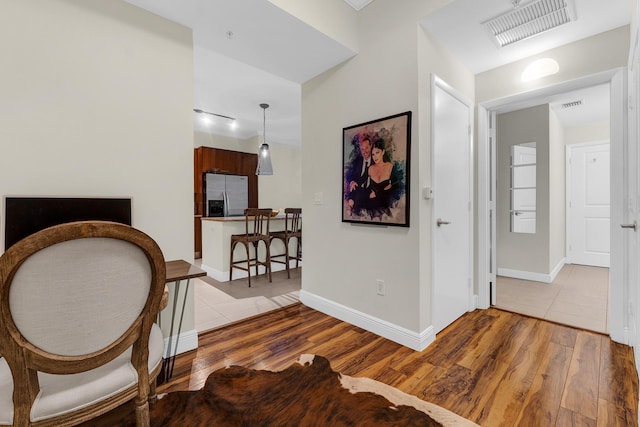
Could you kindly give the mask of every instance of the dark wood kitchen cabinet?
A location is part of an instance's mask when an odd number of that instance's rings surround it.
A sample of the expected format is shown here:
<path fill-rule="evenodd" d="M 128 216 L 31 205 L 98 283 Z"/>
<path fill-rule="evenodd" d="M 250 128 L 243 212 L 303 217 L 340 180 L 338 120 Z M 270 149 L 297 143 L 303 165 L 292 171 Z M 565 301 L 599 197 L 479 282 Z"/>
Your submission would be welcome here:
<path fill-rule="evenodd" d="M 194 149 L 194 218 L 195 250 L 196 258 L 200 257 L 201 251 L 201 238 L 200 234 L 201 230 L 200 217 L 207 214 L 203 210 L 203 203 L 204 199 L 203 188 L 203 173 L 208 172 L 214 172 L 223 174 L 242 175 L 248 176 L 248 188 L 249 192 L 248 207 L 253 208 L 258 208 L 258 178 L 255 172 L 257 167 L 258 159 L 257 154 L 234 151 L 208 147 L 199 147 Z"/>

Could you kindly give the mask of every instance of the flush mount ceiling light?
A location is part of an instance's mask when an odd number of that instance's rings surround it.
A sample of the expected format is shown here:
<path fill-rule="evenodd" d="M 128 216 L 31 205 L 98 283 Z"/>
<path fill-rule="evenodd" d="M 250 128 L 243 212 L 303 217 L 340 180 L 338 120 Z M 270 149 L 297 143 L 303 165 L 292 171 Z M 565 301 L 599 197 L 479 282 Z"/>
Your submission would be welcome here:
<path fill-rule="evenodd" d="M 270 154 L 269 146 L 266 139 L 266 109 L 269 108 L 269 104 L 263 103 L 259 105 L 263 110 L 263 141 L 259 148 L 258 159 L 258 164 L 256 170 L 256 175 L 273 175 L 273 171 L 271 159 Z"/>
<path fill-rule="evenodd" d="M 519 41 L 524 40 L 575 20 L 575 16 L 570 9 L 569 4 L 569 0 L 536 0 L 524 6 L 520 6 L 520 1 L 512 1 L 514 9 L 499 16 L 483 23 L 488 30 L 499 47 L 503 47 Z"/>
<path fill-rule="evenodd" d="M 554 59 L 548 58 L 543 58 L 534 61 L 527 66 L 523 72 L 521 76 L 521 82 L 527 82 L 535 80 L 551 75 L 558 73 L 559 69 L 559 64 Z"/>

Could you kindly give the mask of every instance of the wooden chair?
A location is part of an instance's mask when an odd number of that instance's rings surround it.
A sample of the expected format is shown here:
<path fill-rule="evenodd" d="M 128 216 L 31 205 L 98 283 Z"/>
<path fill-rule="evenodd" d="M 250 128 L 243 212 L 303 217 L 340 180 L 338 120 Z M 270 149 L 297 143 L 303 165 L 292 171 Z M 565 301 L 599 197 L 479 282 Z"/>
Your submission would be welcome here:
<path fill-rule="evenodd" d="M 272 209 L 263 209 L 249 208 L 245 210 L 245 234 L 231 235 L 229 281 L 232 277 L 233 268 L 235 268 L 247 271 L 248 277 L 248 284 L 251 288 L 251 267 L 255 267 L 256 271 L 256 275 L 258 275 L 258 268 L 260 265 L 264 266 L 268 275 L 269 282 L 272 282 L 271 272 L 270 245 L 269 226 Z M 246 250 L 246 260 L 234 261 L 234 249 L 238 243 L 243 244 Z M 265 261 L 260 261 L 258 255 L 259 243 L 264 242 L 266 252 Z M 250 246 L 254 247 L 254 257 L 251 256 Z M 247 263 L 245 267 L 238 264 Z M 250 221 L 253 225 L 250 229 Z"/>
<path fill-rule="evenodd" d="M 147 235 L 127 225 L 98 221 L 86 221 L 59 225 L 38 232 L 13 245 L 0 258 L 0 352 L 4 357 L 0 362 L 0 425 L 19 426 L 71 426 L 87 421 L 133 399 L 137 426 L 149 426 L 149 400 L 155 398 L 155 379 L 160 370 L 164 343 L 162 332 L 155 323 L 165 288 L 165 263 L 160 247 Z"/>
<path fill-rule="evenodd" d="M 301 221 L 301 208 L 285 208 L 285 229 L 282 231 L 274 231 L 270 233 L 271 240 L 277 239 L 283 241 L 285 248 L 285 253 L 278 255 L 272 255 L 271 258 L 272 262 L 281 263 L 285 264 L 288 279 L 290 277 L 290 259 L 296 259 L 296 268 L 300 267 L 298 262 L 302 260 L 301 251 L 302 246 L 301 241 L 302 236 Z M 289 253 L 289 243 L 292 238 L 296 238 L 296 255 L 292 257 Z M 285 257 L 285 261 L 273 259 L 277 257 Z"/>

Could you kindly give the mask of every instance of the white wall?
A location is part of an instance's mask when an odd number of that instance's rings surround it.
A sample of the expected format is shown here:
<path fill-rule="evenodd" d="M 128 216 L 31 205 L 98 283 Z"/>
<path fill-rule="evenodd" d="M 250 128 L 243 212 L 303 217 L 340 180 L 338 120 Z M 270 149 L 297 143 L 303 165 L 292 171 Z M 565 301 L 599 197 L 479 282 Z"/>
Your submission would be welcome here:
<path fill-rule="evenodd" d="M 626 67 L 629 48 L 629 26 L 625 26 L 568 44 L 476 75 L 476 102 L 481 103 L 491 100 L 499 99 L 587 76 L 620 67 Z M 521 82 L 521 75 L 524 69 L 534 60 L 547 57 L 554 59 L 558 62 L 560 69 L 558 73 L 541 79 L 529 82 Z"/>
<path fill-rule="evenodd" d="M 566 205 L 565 193 L 566 189 L 566 172 L 564 130 L 554 111 L 550 108 L 549 113 L 549 263 L 548 267 L 550 273 L 562 262 L 565 257 L 566 251 L 566 215 L 565 211 Z"/>
<path fill-rule="evenodd" d="M 272 143 L 269 144 L 272 159 L 272 164 L 275 174 L 271 176 L 258 176 L 259 207 L 266 207 L 276 209 L 283 209 L 289 207 L 302 207 L 301 148 L 287 145 Z M 218 135 L 199 132 L 194 132 L 194 147 L 204 146 L 248 153 L 257 153 L 261 143 L 259 137 L 250 138 L 245 140 Z"/>
<path fill-rule="evenodd" d="M 607 119 L 607 121 L 598 122 L 580 126 L 569 127 L 564 129 L 564 134 L 563 138 L 566 145 L 585 142 L 598 141 L 608 141 L 610 138 L 610 123 Z"/>
<path fill-rule="evenodd" d="M 473 76 L 448 55 L 440 51 L 417 24 L 418 19 L 446 2 L 415 1 L 404 1 L 402 8 L 389 1 L 375 1 L 361 11 L 358 33 L 359 54 L 350 60 L 303 84 L 302 109 L 303 208 L 305 213 L 305 269 L 302 280 L 303 291 L 326 301 L 328 305 L 341 307 L 375 321 L 386 328 L 405 330 L 413 337 L 420 335 L 430 324 L 431 315 L 430 296 L 431 282 L 429 269 L 424 266 L 430 261 L 430 238 L 429 233 L 430 203 L 420 198 L 420 187 L 430 180 L 429 154 L 431 141 L 429 108 L 431 72 L 437 70 L 441 77 L 459 90 L 473 94 Z M 413 111 L 410 184 L 410 228 L 353 225 L 341 222 L 342 194 L 342 128 L 404 111 Z M 375 295 L 377 279 L 386 281 L 386 296 Z M 314 204 L 316 196 L 322 199 L 321 204 Z"/>
<path fill-rule="evenodd" d="M 158 242 L 166 259 L 193 260 L 193 156 L 192 133 L 193 60 L 191 30 L 120 1 L 94 0 L 76 2 L 65 0 L 0 0 L 0 66 L 2 77 L 0 81 L 0 195 L 69 196 L 129 196 L 133 198 L 133 226 L 147 233 Z M 183 330 L 193 328 L 193 313 L 187 313 Z M 4 220 L 0 239 L 4 241 Z"/>
<path fill-rule="evenodd" d="M 299 0 L 269 0 L 270 2 L 347 47 L 356 53 L 358 49 L 358 35 L 357 31 L 358 13 L 350 6 L 342 0 L 301 1 Z"/>
<path fill-rule="evenodd" d="M 497 144 L 496 166 L 497 170 L 497 268 L 542 274 L 549 274 L 549 233 L 550 229 L 549 216 L 549 106 L 546 104 L 534 107 L 498 115 L 496 120 Z M 531 234 L 525 233 L 514 233 L 510 231 L 510 167 L 511 145 L 536 142 L 536 232 Z"/>

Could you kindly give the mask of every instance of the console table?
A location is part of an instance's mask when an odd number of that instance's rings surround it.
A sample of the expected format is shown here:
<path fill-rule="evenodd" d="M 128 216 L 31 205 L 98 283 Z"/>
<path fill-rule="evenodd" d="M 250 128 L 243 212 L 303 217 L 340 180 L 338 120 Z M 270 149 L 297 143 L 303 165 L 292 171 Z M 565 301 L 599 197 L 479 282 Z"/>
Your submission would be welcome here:
<path fill-rule="evenodd" d="M 165 357 L 163 356 L 162 369 L 158 377 L 158 383 L 160 384 L 171 379 L 175 363 L 175 359 L 177 351 L 188 291 L 192 278 L 202 277 L 208 275 L 205 271 L 183 260 L 166 261 L 166 283 L 175 285 L 168 344 Z M 174 327 L 176 323 L 176 312 L 181 285 L 184 280 L 186 280 L 184 295 L 177 325 L 175 345 L 173 343 Z"/>

